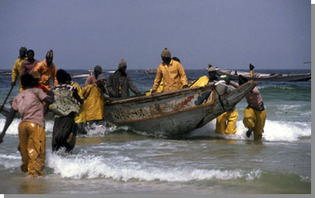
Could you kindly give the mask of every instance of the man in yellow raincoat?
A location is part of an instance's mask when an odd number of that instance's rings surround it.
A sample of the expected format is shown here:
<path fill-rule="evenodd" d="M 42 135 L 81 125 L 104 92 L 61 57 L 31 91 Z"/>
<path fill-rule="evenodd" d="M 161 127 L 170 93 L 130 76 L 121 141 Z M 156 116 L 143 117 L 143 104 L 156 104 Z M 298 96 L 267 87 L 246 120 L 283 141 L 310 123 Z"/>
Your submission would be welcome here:
<path fill-rule="evenodd" d="M 17 60 L 16 60 L 14 65 L 12 69 L 12 75 L 11 73 L 12 81 L 11 86 L 15 86 L 18 77 L 19 79 L 19 84 L 20 92 L 24 91 L 23 90 L 21 83 L 21 76 L 22 76 L 21 72 L 21 68 L 22 62 L 24 62 L 25 61 L 27 57 L 26 56 L 27 51 L 26 47 L 21 47 L 19 51 L 19 56 Z"/>
<path fill-rule="evenodd" d="M 250 62 L 249 66 L 250 72 L 250 77 L 254 77 L 254 68 L 255 68 Z"/>
<path fill-rule="evenodd" d="M 56 86 L 58 83 L 56 76 L 57 71 L 56 67 L 53 62 L 53 50 L 49 50 L 46 55 L 46 59 L 40 62 L 34 67 L 33 71 L 36 71 L 40 73 L 40 77 L 39 84 L 41 84 L 45 86 L 48 90 L 51 90 L 50 79 L 54 80 L 53 81 L 53 85 Z"/>
<path fill-rule="evenodd" d="M 90 121 L 94 121 L 103 120 L 103 114 L 105 97 L 104 95 L 105 91 L 105 87 L 104 87 L 106 80 L 105 76 L 102 72 L 102 74 L 98 75 L 96 83 L 90 84 L 83 88 L 82 93 L 83 97 L 85 98 L 83 106 L 84 110 L 85 118 L 87 122 Z"/>
<path fill-rule="evenodd" d="M 161 57 L 163 62 L 159 65 L 154 82 L 152 90 L 152 93 L 156 92 L 156 91 L 159 86 L 161 81 L 163 80 L 163 92 L 181 89 L 182 88 L 188 87 L 187 83 L 188 84 L 186 75 L 184 69 L 181 64 L 181 63 L 177 61 L 172 59 L 170 51 L 166 48 L 161 52 Z"/>
<path fill-rule="evenodd" d="M 22 120 L 18 127 L 19 134 L 19 138 L 20 142 L 18 147 L 21 154 L 22 160 L 21 171 L 26 172 L 30 177 L 43 176 L 44 172 L 43 171 L 45 163 L 45 158 L 46 152 L 45 145 L 46 141 L 45 128 L 45 120 L 43 112 L 44 108 L 42 104 L 42 100 L 49 104 L 53 102 L 54 98 L 46 94 L 42 89 L 38 88 L 33 88 L 34 84 L 34 79 L 30 74 L 26 74 L 21 77 L 22 86 L 24 90 L 15 97 L 12 102 L 12 106 L 9 114 L 7 118 L 2 132 L 0 136 L 0 142 L 1 144 L 5 135 L 6 131 L 12 122 L 17 112 L 19 112 L 22 118 Z"/>

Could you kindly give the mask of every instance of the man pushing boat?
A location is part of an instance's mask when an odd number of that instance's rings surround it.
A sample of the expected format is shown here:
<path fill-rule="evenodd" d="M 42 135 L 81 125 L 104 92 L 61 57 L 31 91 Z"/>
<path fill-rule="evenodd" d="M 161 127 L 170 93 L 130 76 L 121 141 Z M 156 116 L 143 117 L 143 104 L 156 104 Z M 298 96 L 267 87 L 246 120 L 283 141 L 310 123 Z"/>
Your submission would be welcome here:
<path fill-rule="evenodd" d="M 248 105 L 244 111 L 244 114 L 243 123 L 248 130 L 246 134 L 248 138 L 250 137 L 252 132 L 254 132 L 254 140 L 261 140 L 262 138 L 262 134 L 264 131 L 264 127 L 267 114 L 264 105 L 262 97 L 257 87 L 256 87 L 245 96 L 247 101 Z M 239 75 L 239 84 L 235 83 L 230 83 L 236 88 L 248 82 L 247 78 L 243 76 Z"/>
<path fill-rule="evenodd" d="M 134 84 L 131 79 L 127 74 L 126 72 L 127 68 L 127 64 L 125 60 L 123 59 L 122 58 L 118 66 L 118 70 L 114 71 L 116 72 L 110 75 L 108 80 L 107 87 L 109 94 L 110 98 L 124 98 L 129 97 L 129 90 L 133 92 L 135 95 L 140 96 L 141 94 L 140 92 Z"/>
<path fill-rule="evenodd" d="M 1 144 L 8 128 L 12 122 L 18 111 L 22 118 L 18 128 L 19 132 L 19 136 L 20 142 L 18 147 L 21 154 L 22 160 L 21 170 L 29 175 L 30 177 L 43 176 L 44 172 L 43 171 L 45 163 L 46 148 L 45 143 L 46 143 L 45 126 L 44 109 L 42 103 L 44 101 L 49 104 L 53 102 L 54 98 L 48 95 L 41 89 L 37 88 L 33 88 L 34 84 L 34 80 L 32 76 L 27 73 L 21 77 L 21 81 L 23 89 L 23 91 L 16 96 L 13 100 L 11 109 L 9 114 L 6 120 L 3 130 L 0 136 L 0 142 Z"/>

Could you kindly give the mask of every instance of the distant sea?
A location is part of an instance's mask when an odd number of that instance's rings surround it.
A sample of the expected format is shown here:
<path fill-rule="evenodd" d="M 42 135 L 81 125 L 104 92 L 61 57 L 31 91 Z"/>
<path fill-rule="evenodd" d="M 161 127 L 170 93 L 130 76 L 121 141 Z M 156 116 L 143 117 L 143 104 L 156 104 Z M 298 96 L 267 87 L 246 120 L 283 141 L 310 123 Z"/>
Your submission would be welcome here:
<path fill-rule="evenodd" d="M 16 119 L 11 125 L 3 142 L 0 146 L 0 194 L 119 194 L 173 194 L 173 193 L 202 195 L 221 194 L 311 194 L 311 81 L 300 82 L 259 82 L 258 87 L 262 95 L 267 111 L 267 118 L 261 143 L 254 142 L 252 137 L 248 139 L 245 134 L 246 130 L 242 122 L 243 114 L 247 104 L 244 98 L 236 107 L 239 113 L 237 124 L 237 133 L 233 135 L 218 135 L 214 133 L 215 125 L 215 120 L 201 128 L 191 132 L 189 140 L 173 140 L 163 139 L 137 134 L 125 127 L 98 125 L 88 131 L 88 135 L 80 135 L 73 153 L 67 154 L 62 151 L 52 154 L 51 143 L 53 120 L 46 120 L 47 150 L 45 176 L 37 179 L 30 179 L 20 172 L 21 157 L 17 149 L 19 141 L 17 127 L 20 120 Z M 155 75 L 146 74 L 144 70 L 129 70 L 128 74 L 142 93 L 152 88 Z M 0 76 L 0 102 L 2 103 L 10 87 L 10 76 Z M 207 74 L 206 70 L 185 70 L 189 81 Z M 311 70 L 256 70 L 262 73 L 305 73 Z M 0 129 L 4 127 L 5 118 L 0 114 Z M 70 70 L 69 73 L 85 73 L 85 70 Z M 8 101 L 19 92 L 16 86 Z M 83 86 L 85 79 L 80 78 L 74 80 Z"/>

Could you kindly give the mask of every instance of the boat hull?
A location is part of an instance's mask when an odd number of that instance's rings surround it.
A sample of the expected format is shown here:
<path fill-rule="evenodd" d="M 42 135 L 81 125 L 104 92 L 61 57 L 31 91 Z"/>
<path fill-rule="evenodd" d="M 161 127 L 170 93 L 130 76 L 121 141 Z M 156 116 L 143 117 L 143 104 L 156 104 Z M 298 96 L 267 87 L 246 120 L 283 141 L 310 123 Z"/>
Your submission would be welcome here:
<path fill-rule="evenodd" d="M 143 133 L 157 137 L 178 138 L 183 137 L 193 130 L 203 126 L 224 112 L 230 110 L 249 92 L 256 86 L 256 82 L 248 82 L 239 88 L 224 96 L 219 97 L 214 89 L 213 85 L 202 87 L 184 89 L 177 91 L 162 93 L 152 96 L 145 96 L 114 101 L 105 105 L 104 112 L 104 116 L 105 120 L 120 126 L 127 126 L 131 129 L 139 133 Z"/>
<path fill-rule="evenodd" d="M 155 69 L 146 69 L 145 72 L 147 74 L 156 74 L 157 72 L 157 70 Z"/>

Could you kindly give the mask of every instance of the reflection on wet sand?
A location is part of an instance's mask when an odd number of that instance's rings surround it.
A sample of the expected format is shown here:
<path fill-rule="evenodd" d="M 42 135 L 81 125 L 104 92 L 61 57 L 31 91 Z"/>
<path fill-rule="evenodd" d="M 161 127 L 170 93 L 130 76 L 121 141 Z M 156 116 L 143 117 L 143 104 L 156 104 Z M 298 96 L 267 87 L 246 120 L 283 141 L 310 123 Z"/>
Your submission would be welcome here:
<path fill-rule="evenodd" d="M 50 183 L 46 181 L 44 177 L 32 178 L 26 176 L 25 178 L 20 178 L 18 182 L 18 193 L 23 194 L 44 194 L 50 192 Z"/>

